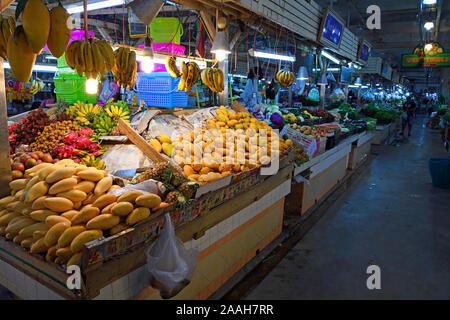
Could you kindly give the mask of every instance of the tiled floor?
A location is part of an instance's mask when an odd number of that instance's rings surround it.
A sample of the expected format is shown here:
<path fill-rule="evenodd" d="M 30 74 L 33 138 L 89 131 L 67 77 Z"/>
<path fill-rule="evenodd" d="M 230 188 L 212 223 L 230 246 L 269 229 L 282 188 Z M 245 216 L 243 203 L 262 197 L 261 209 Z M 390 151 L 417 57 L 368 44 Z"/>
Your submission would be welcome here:
<path fill-rule="evenodd" d="M 447 158 L 450 154 L 443 149 L 439 134 L 423 127 L 425 119 L 421 117 L 416 120 L 411 138 L 397 146 L 385 146 L 383 152 L 378 155 L 372 163 L 370 169 L 349 187 L 344 195 L 329 208 L 323 217 L 247 297 L 254 300 L 275 299 L 450 299 L 450 191 L 432 187 L 427 161 L 431 158 Z M 368 265 L 378 265 L 381 270 L 381 290 L 368 290 L 366 283 L 368 277 L 367 270 Z"/>

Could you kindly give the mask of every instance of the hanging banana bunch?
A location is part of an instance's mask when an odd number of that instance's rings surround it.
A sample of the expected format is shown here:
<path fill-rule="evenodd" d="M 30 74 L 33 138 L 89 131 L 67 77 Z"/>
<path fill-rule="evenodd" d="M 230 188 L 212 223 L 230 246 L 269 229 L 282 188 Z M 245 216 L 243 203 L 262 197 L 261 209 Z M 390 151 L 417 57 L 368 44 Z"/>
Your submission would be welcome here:
<path fill-rule="evenodd" d="M 168 57 L 166 60 L 166 69 L 172 78 L 179 78 L 181 75 L 176 65 L 176 58 L 174 57 Z"/>
<path fill-rule="evenodd" d="M 41 79 L 37 78 L 32 81 L 32 84 L 30 88 L 30 93 L 34 95 L 41 91 L 44 87 L 45 85 L 43 81 Z"/>
<path fill-rule="evenodd" d="M 200 76 L 200 69 L 198 66 L 195 62 L 190 62 L 186 63 L 182 62 L 181 69 L 181 78 L 178 87 L 178 91 L 182 91 L 184 90 L 186 92 L 191 91 L 196 82 L 199 80 Z"/>
<path fill-rule="evenodd" d="M 279 82 L 281 86 L 286 87 L 290 87 L 293 83 L 295 79 L 295 77 L 294 73 L 288 71 L 281 69 L 283 70 L 279 70 L 276 76 L 277 81 Z"/>
<path fill-rule="evenodd" d="M 15 21 L 13 17 L 10 17 L 6 19 L 0 18 L 0 55 L 3 59 L 7 60 L 7 45 L 10 38 L 14 31 L 16 26 Z"/>
<path fill-rule="evenodd" d="M 114 75 L 114 79 L 118 84 L 120 86 L 125 88 L 128 86 L 132 90 L 134 86 L 136 81 L 137 70 L 138 66 L 136 60 L 136 52 L 126 48 L 121 47 L 114 51 L 115 62 L 114 66 L 112 70 Z"/>
<path fill-rule="evenodd" d="M 209 87 L 213 92 L 218 93 L 223 91 L 224 89 L 224 76 L 222 70 L 217 68 L 207 68 L 202 71 L 201 76 L 203 83 Z"/>
<path fill-rule="evenodd" d="M 73 41 L 67 48 L 65 54 L 66 61 L 70 68 L 75 69 L 81 78 L 85 72 L 87 79 L 96 78 L 98 73 L 102 79 L 107 72 L 111 72 L 114 66 L 114 54 L 112 48 L 106 41 L 102 40 L 94 41 L 90 38 L 89 41 L 79 40 Z"/>

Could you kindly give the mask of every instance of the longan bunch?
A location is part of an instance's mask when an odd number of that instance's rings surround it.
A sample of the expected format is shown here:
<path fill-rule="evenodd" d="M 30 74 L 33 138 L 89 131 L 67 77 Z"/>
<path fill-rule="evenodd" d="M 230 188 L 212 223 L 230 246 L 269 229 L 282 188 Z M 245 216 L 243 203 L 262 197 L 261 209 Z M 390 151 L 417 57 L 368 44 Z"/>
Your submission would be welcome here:
<path fill-rule="evenodd" d="M 45 153 L 52 153 L 54 148 L 59 144 L 64 136 L 68 133 L 73 131 L 77 132 L 80 128 L 75 122 L 67 120 L 67 121 L 56 122 L 46 126 L 42 132 L 37 138 L 35 142 L 31 144 L 32 151 L 41 151 Z"/>

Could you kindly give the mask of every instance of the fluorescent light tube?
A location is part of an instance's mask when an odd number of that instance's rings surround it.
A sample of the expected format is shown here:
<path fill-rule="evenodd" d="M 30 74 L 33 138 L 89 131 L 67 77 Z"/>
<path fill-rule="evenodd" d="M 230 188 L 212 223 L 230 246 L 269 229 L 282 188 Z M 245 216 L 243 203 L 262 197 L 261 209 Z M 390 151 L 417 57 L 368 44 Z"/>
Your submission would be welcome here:
<path fill-rule="evenodd" d="M 123 0 L 109 0 L 105 1 L 101 1 L 89 4 L 87 4 L 87 11 L 91 11 L 106 8 L 112 7 L 120 5 L 123 5 L 125 1 Z M 69 14 L 73 14 L 80 13 L 84 11 L 84 9 L 83 5 L 78 5 L 80 6 L 75 6 L 66 8 Z"/>
<path fill-rule="evenodd" d="M 50 72 L 55 72 L 58 70 L 57 66 L 43 65 L 36 65 L 36 63 L 33 67 L 33 71 Z M 10 69 L 10 65 L 9 63 L 5 61 L 3 64 L 4 68 L 6 69 Z"/>
<path fill-rule="evenodd" d="M 432 22 L 427 22 L 424 24 L 424 28 L 428 31 L 429 31 L 434 28 L 434 23 Z"/>
<path fill-rule="evenodd" d="M 330 72 L 338 72 L 341 70 L 338 68 L 328 68 L 327 71 Z M 321 70 L 319 70 L 314 68 L 313 71 L 313 72 L 317 72 Z"/>
<path fill-rule="evenodd" d="M 426 5 L 433 5 L 437 3 L 437 0 L 423 0 L 423 4 Z"/>
<path fill-rule="evenodd" d="M 322 50 L 321 55 L 327 58 L 333 62 L 337 64 L 340 64 L 340 60 L 334 56 L 325 51 L 323 51 Z"/>
<path fill-rule="evenodd" d="M 286 61 L 291 62 L 295 62 L 296 60 L 296 58 L 292 56 L 276 54 L 260 51 L 256 51 L 252 49 L 250 49 L 249 52 L 250 55 L 256 57 L 260 58 L 264 58 L 268 59 Z"/>

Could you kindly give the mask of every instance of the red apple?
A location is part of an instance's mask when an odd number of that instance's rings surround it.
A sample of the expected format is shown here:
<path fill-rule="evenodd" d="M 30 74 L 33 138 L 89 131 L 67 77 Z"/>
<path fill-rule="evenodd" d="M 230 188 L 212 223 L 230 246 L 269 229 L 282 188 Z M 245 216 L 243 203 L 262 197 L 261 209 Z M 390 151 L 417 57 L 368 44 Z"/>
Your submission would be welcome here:
<path fill-rule="evenodd" d="M 35 154 L 38 155 L 39 159 L 42 159 L 44 157 L 44 153 L 41 151 L 36 151 Z"/>
<path fill-rule="evenodd" d="M 13 170 L 24 171 L 25 169 L 24 164 L 20 162 L 15 162 L 13 165 Z"/>
<path fill-rule="evenodd" d="M 32 158 L 36 160 L 39 160 L 39 156 L 35 153 L 29 153 L 29 156 Z"/>
<path fill-rule="evenodd" d="M 45 153 L 42 159 L 44 162 L 51 163 L 53 162 L 53 159 L 50 154 L 46 153 L 46 155 Z"/>
<path fill-rule="evenodd" d="M 21 163 L 26 163 L 26 162 L 30 157 L 28 155 L 24 155 L 19 158 L 19 159 Z"/>

